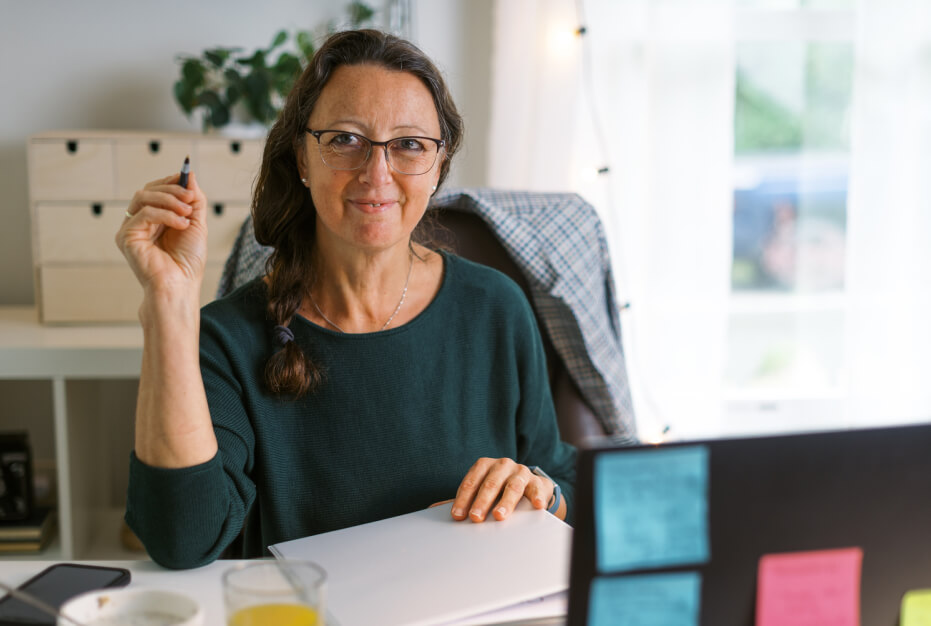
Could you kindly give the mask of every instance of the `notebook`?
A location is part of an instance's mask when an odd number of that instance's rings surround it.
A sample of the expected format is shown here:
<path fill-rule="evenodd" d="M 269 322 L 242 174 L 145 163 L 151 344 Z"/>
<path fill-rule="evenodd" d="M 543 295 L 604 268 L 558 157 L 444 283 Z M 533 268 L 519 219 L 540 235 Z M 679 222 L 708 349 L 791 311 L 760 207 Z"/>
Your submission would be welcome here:
<path fill-rule="evenodd" d="M 313 560 L 328 572 L 328 606 L 340 626 L 424 626 L 448 623 L 564 591 L 568 585 L 567 577 L 572 528 L 543 510 L 533 510 L 525 499 L 505 522 L 486 521 L 480 524 L 452 521 L 448 504 L 388 519 L 272 545 L 269 550 L 278 558 Z"/>
<path fill-rule="evenodd" d="M 764 555 L 788 553 L 841 554 L 862 551 L 862 563 L 858 558 L 860 624 L 896 624 L 904 594 L 911 590 L 931 587 L 931 424 L 873 429 L 678 443 L 664 445 L 580 450 L 567 623 L 571 626 L 596 626 L 623 622 L 625 611 L 649 611 L 654 604 L 666 612 L 653 623 L 719 625 L 752 626 L 756 623 L 759 562 Z M 667 528 L 666 536 L 637 515 Z"/>

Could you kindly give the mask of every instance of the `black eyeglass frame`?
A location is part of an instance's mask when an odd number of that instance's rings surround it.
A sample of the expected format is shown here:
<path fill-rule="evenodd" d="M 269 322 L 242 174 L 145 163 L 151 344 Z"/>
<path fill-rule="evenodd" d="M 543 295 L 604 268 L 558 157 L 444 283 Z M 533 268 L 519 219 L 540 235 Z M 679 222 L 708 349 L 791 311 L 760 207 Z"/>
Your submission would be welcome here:
<path fill-rule="evenodd" d="M 360 169 L 365 166 L 369 159 L 375 146 L 383 147 L 385 154 L 386 162 L 397 172 L 404 175 L 423 175 L 431 171 L 435 165 L 441 150 L 445 149 L 446 141 L 424 136 L 404 136 L 398 137 L 385 141 L 375 141 L 358 133 L 343 130 L 333 129 L 327 129 L 313 130 L 305 127 L 305 131 L 316 139 L 318 143 L 318 147 L 322 146 L 320 139 L 321 135 L 328 132 L 352 135 L 368 142 L 369 146 L 368 152 L 360 165 L 354 168 L 337 168 L 330 165 L 323 157 L 321 152 L 321 158 L 326 165 L 332 169 L 339 171 L 354 171 Z M 427 170 L 418 174 L 410 174 L 397 169 L 392 163 L 387 150 L 388 145 L 396 141 L 405 139 L 412 139 L 432 141 L 437 145 L 437 152 L 433 162 Z"/>

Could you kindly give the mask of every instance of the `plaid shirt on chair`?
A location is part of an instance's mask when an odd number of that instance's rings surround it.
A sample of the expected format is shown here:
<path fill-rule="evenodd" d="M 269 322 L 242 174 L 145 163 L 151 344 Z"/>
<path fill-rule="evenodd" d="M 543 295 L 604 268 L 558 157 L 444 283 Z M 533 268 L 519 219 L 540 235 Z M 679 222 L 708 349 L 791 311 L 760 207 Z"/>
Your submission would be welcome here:
<path fill-rule="evenodd" d="M 612 440 L 618 443 L 634 443 L 637 438 L 609 254 L 602 224 L 593 207 L 576 194 L 561 193 L 511 192 L 481 188 L 451 190 L 437 194 L 430 207 L 474 213 L 485 221 L 528 280 L 534 305 L 558 354 L 563 360 L 572 379 Z M 272 250 L 255 242 L 251 217 L 243 225 L 224 268 L 217 294 L 218 298 L 265 272 L 265 262 Z"/>

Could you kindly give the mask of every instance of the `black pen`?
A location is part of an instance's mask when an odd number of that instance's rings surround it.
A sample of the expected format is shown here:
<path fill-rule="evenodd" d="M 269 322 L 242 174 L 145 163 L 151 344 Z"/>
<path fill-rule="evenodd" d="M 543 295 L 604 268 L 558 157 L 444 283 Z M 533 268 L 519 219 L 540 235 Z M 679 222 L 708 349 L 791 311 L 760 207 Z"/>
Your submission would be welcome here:
<path fill-rule="evenodd" d="M 180 172 L 179 185 L 186 189 L 188 185 L 188 179 L 190 171 L 190 161 L 189 156 L 186 156 Z"/>

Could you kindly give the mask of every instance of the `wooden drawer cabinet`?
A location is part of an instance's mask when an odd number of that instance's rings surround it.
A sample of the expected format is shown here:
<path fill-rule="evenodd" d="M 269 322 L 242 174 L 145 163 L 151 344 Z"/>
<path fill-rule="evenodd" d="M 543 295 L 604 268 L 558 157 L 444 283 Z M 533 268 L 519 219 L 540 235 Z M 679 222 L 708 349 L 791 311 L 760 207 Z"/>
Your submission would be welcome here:
<path fill-rule="evenodd" d="M 45 309 L 42 320 L 47 323 L 112 323 L 138 320 L 137 312 L 143 296 L 142 288 L 126 264 L 93 264 L 47 265 L 39 268 L 37 278 L 42 302 Z M 208 263 L 201 292 L 201 303 L 205 304 L 213 299 L 223 268 L 223 263 Z"/>
<path fill-rule="evenodd" d="M 40 135 L 29 139 L 28 151 L 30 201 L 106 200 L 115 198 L 114 177 L 114 159 L 113 142 L 105 139 L 92 137 L 73 138 Z"/>
<path fill-rule="evenodd" d="M 115 235 L 124 218 L 127 204 L 122 202 L 63 202 L 57 203 L 42 202 L 34 204 L 33 213 L 36 235 L 34 242 L 34 257 L 39 266 L 63 263 L 92 263 L 97 262 L 118 263 L 124 258 L 115 244 Z"/>
<path fill-rule="evenodd" d="M 263 142 L 257 141 L 224 140 L 217 138 L 204 138 L 199 141 L 197 146 L 198 162 L 197 174 L 198 182 L 211 201 L 240 201 L 251 198 L 251 191 L 261 163 Z"/>
<path fill-rule="evenodd" d="M 43 323 L 89 323 L 136 322 L 142 291 L 113 240 L 133 194 L 147 182 L 179 170 L 185 156 L 189 155 L 200 186 L 208 196 L 208 264 L 201 301 L 207 304 L 214 295 L 224 262 L 249 211 L 252 186 L 260 164 L 264 141 L 253 139 L 234 139 L 196 134 L 125 131 L 66 131 L 41 133 L 30 137 L 28 145 L 29 182 L 37 299 Z"/>
<path fill-rule="evenodd" d="M 155 137 L 122 137 L 114 142 L 115 164 L 115 177 L 117 197 L 129 198 L 148 181 L 162 176 L 166 176 L 176 170 L 180 170 L 180 165 L 186 156 L 196 155 L 194 139 L 187 137 Z"/>
<path fill-rule="evenodd" d="M 243 203 L 232 203 L 210 202 L 207 213 L 208 241 L 208 259 L 210 263 L 225 260 L 234 243 L 243 223 L 249 214 L 250 208 L 249 204 Z"/>

